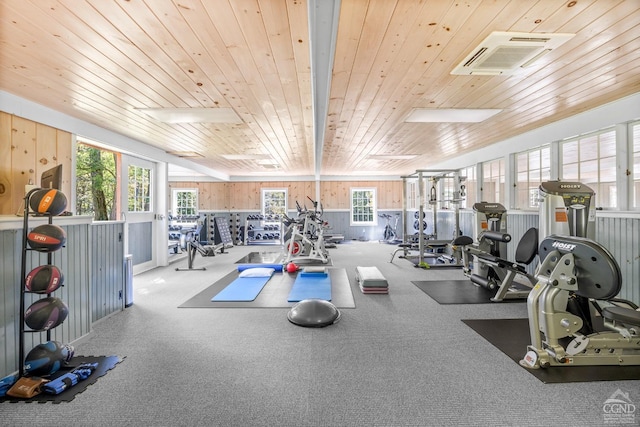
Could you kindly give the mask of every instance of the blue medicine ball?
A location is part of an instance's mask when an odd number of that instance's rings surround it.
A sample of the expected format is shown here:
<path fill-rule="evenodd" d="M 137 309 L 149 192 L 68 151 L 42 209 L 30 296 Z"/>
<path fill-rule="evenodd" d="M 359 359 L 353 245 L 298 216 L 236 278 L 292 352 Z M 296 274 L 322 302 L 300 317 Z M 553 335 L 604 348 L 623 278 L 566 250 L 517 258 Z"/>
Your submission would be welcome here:
<path fill-rule="evenodd" d="M 71 345 L 63 345 L 56 341 L 48 341 L 37 345 L 28 353 L 25 359 L 25 370 L 28 374 L 36 376 L 43 376 L 50 375 L 56 372 L 67 362 L 73 357 L 74 349 Z"/>

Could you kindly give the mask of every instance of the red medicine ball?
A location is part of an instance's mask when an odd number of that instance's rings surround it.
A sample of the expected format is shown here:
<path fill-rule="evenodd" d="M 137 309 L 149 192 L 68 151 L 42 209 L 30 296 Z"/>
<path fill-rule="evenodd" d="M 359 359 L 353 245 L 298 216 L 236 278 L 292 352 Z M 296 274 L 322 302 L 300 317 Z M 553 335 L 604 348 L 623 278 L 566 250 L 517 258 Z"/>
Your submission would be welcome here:
<path fill-rule="evenodd" d="M 66 209 L 67 203 L 67 198 L 63 193 L 56 189 L 39 189 L 32 194 L 29 201 L 31 209 L 38 214 L 49 214 L 55 216 L 60 214 Z"/>
<path fill-rule="evenodd" d="M 59 249 L 66 243 L 66 234 L 62 228 L 58 226 L 50 224 L 46 224 L 35 227 L 32 231 L 28 233 L 27 240 L 30 247 L 35 250 L 42 252 L 51 252 Z"/>
<path fill-rule="evenodd" d="M 45 331 L 56 327 L 64 322 L 68 314 L 68 308 L 64 302 L 58 298 L 54 297 L 48 297 L 37 300 L 29 306 L 25 312 L 25 324 L 31 329 L 37 331 Z"/>
<path fill-rule="evenodd" d="M 59 268 L 53 265 L 42 265 L 35 268 L 26 276 L 25 285 L 27 291 L 46 294 L 52 293 L 62 285 L 64 281 L 63 275 Z"/>

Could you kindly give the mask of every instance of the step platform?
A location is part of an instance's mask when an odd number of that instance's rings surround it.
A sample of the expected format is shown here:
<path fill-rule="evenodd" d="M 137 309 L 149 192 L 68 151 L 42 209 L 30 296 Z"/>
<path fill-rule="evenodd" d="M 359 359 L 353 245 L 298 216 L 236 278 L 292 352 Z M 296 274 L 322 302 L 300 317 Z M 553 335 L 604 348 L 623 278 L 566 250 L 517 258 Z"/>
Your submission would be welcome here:
<path fill-rule="evenodd" d="M 388 294 L 388 283 L 386 279 L 376 266 L 356 266 L 356 280 L 362 293 L 367 294 Z"/>

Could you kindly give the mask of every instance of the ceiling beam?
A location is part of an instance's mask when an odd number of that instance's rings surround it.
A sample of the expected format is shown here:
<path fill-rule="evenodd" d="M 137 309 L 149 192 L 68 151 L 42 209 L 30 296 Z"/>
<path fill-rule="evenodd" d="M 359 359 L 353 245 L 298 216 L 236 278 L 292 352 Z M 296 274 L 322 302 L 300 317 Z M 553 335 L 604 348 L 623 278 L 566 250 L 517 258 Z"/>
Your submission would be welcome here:
<path fill-rule="evenodd" d="M 336 44 L 341 0 L 309 0 L 308 8 L 310 50 L 310 62 L 312 78 L 312 95 L 314 151 L 314 158 L 315 180 L 320 180 L 324 139 L 328 107 L 330 88 Z"/>

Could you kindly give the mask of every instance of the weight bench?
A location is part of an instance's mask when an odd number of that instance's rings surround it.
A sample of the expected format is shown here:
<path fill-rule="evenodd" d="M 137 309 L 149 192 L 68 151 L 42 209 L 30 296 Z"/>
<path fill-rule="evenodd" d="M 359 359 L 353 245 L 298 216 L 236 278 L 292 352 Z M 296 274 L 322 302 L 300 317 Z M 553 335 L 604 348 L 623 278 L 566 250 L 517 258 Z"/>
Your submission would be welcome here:
<path fill-rule="evenodd" d="M 381 272 L 374 266 L 366 267 L 358 266 L 356 269 L 356 280 L 358 283 L 361 291 L 365 294 L 388 294 L 388 282 Z"/>
<path fill-rule="evenodd" d="M 456 254 L 451 255 L 446 253 L 446 249 L 453 243 L 448 240 L 443 240 L 425 239 L 423 243 L 423 248 L 422 255 L 424 259 L 434 260 L 434 262 L 429 264 L 433 267 L 442 266 L 459 266 L 459 260 Z M 408 259 L 417 257 L 420 255 L 410 255 L 411 252 L 420 252 L 420 242 L 409 242 L 396 245 L 399 246 L 393 252 L 390 261 L 392 264 L 395 257 L 398 252 L 403 252 L 403 254 L 398 257 L 401 258 Z"/>

